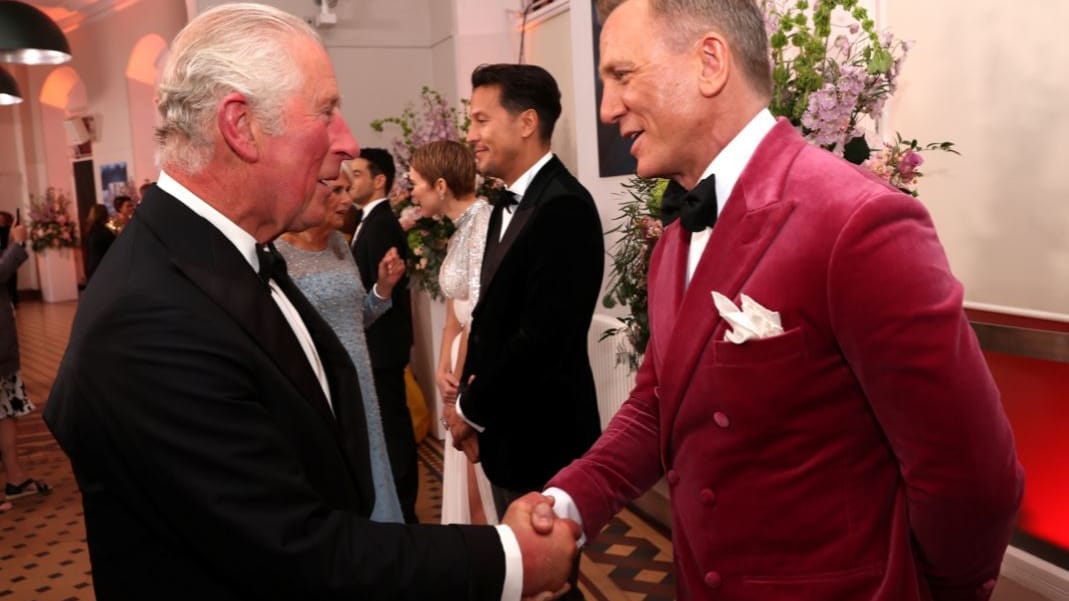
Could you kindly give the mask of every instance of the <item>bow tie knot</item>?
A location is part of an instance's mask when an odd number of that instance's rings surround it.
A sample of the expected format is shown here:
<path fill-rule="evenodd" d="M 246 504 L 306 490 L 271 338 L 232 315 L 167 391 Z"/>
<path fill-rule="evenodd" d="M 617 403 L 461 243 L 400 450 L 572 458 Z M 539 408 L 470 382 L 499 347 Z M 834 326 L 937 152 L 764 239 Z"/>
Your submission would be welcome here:
<path fill-rule="evenodd" d="M 491 205 L 496 206 L 500 206 L 504 208 L 509 209 L 519 204 L 519 200 L 516 194 L 506 188 L 499 188 L 493 190 L 489 195 L 488 199 Z"/>
<path fill-rule="evenodd" d="M 286 263 L 283 257 L 275 248 L 273 244 L 257 245 L 256 252 L 259 262 L 259 270 L 258 274 L 263 283 L 267 286 L 270 279 L 274 279 L 278 283 L 283 277 L 287 277 Z"/>
<path fill-rule="evenodd" d="M 710 175 L 698 183 L 693 189 L 688 192 L 674 181 L 670 182 L 662 199 L 662 222 L 666 226 L 678 218 L 683 228 L 692 233 L 699 232 L 714 225 L 717 219 L 717 199 L 715 185 L 715 175 Z"/>

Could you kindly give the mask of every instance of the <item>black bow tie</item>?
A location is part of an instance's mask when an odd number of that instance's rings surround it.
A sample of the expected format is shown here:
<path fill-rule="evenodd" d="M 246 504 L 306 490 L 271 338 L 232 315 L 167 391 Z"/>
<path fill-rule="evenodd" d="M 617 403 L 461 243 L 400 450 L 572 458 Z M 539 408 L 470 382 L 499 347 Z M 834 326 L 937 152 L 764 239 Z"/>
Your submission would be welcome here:
<path fill-rule="evenodd" d="M 273 244 L 266 245 L 256 245 L 256 252 L 260 265 L 258 275 L 266 286 L 269 280 L 273 279 L 278 283 L 284 278 L 288 277 L 287 274 L 285 261 L 281 254 L 276 250 Z"/>
<path fill-rule="evenodd" d="M 519 204 L 519 200 L 516 194 L 506 188 L 500 188 L 492 191 L 489 195 L 489 201 L 492 206 L 500 206 L 507 209 Z"/>
<path fill-rule="evenodd" d="M 677 218 L 685 229 L 693 233 L 702 231 L 706 228 L 714 225 L 717 219 L 717 201 L 714 175 L 710 175 L 698 183 L 692 190 L 688 192 L 674 181 L 670 182 L 664 194 L 662 201 L 662 222 L 666 227 Z"/>

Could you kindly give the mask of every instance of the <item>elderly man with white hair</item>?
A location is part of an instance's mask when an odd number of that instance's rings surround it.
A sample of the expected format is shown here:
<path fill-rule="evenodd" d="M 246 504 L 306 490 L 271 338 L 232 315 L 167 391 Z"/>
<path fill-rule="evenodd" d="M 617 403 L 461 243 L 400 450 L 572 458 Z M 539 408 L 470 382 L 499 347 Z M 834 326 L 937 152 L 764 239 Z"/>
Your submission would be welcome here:
<path fill-rule="evenodd" d="M 563 587 L 574 556 L 576 530 L 558 521 L 551 536 L 538 536 L 530 529 L 536 498 L 519 503 L 499 527 L 410 526 L 369 522 L 374 499 L 366 426 L 355 370 L 343 346 L 288 276 L 272 241 L 283 232 L 303 230 L 324 220 L 330 181 L 338 177 L 341 162 L 358 154 L 358 146 L 339 111 L 339 91 L 329 59 L 315 32 L 299 19 L 270 7 L 229 3 L 195 17 L 176 38 L 158 91 L 161 176 L 97 271 L 82 300 L 44 417 L 71 461 L 82 494 L 96 596 L 100 600 L 169 599 L 513 599 Z"/>

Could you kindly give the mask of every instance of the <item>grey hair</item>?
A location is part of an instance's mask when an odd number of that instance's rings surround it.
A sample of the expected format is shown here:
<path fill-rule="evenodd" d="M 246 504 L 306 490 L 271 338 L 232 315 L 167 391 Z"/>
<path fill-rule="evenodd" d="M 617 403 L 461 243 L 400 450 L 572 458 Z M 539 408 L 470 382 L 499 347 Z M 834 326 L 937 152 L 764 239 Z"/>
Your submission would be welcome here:
<path fill-rule="evenodd" d="M 174 165 L 190 173 L 199 172 L 210 161 L 214 137 L 213 131 L 218 103 L 227 93 L 237 92 L 245 96 L 267 134 L 278 134 L 282 129 L 283 109 L 286 99 L 303 84 L 303 75 L 293 59 L 292 41 L 302 36 L 321 43 L 318 34 L 300 18 L 272 7 L 250 3 L 223 4 L 201 14 L 188 23 L 175 39 L 158 87 L 157 104 L 162 123 L 156 128 L 157 158 L 161 166 Z"/>
<path fill-rule="evenodd" d="M 659 22 L 665 40 L 674 50 L 681 51 L 691 44 L 697 36 L 711 29 L 719 32 L 725 37 L 752 86 L 761 94 L 771 97 L 772 85 L 769 43 L 762 10 L 755 0 L 648 0 L 651 11 Z M 628 0 L 598 0 L 596 5 L 599 21 L 603 22 L 613 10 Z"/>

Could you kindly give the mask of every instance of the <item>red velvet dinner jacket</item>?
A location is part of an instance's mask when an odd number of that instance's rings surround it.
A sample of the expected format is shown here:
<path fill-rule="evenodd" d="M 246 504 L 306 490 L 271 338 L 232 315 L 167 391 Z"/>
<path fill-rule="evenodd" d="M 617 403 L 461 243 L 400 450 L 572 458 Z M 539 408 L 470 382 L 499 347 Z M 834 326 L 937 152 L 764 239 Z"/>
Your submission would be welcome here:
<path fill-rule="evenodd" d="M 629 500 L 666 475 L 671 491 L 678 598 L 773 601 L 890 601 L 986 599 L 993 588 L 1024 482 L 999 395 L 962 310 L 962 286 L 953 277 L 926 210 L 915 199 L 890 188 L 826 151 L 810 146 L 782 119 L 760 144 L 723 209 L 689 287 L 683 288 L 690 235 L 676 223 L 667 228 L 653 255 L 649 277 L 651 339 L 633 392 L 596 445 L 551 481 L 574 497 L 589 539 Z M 784 335 L 737 344 L 723 340 L 728 327 L 713 305 L 712 290 L 738 301 L 742 292 L 782 317 Z"/>

